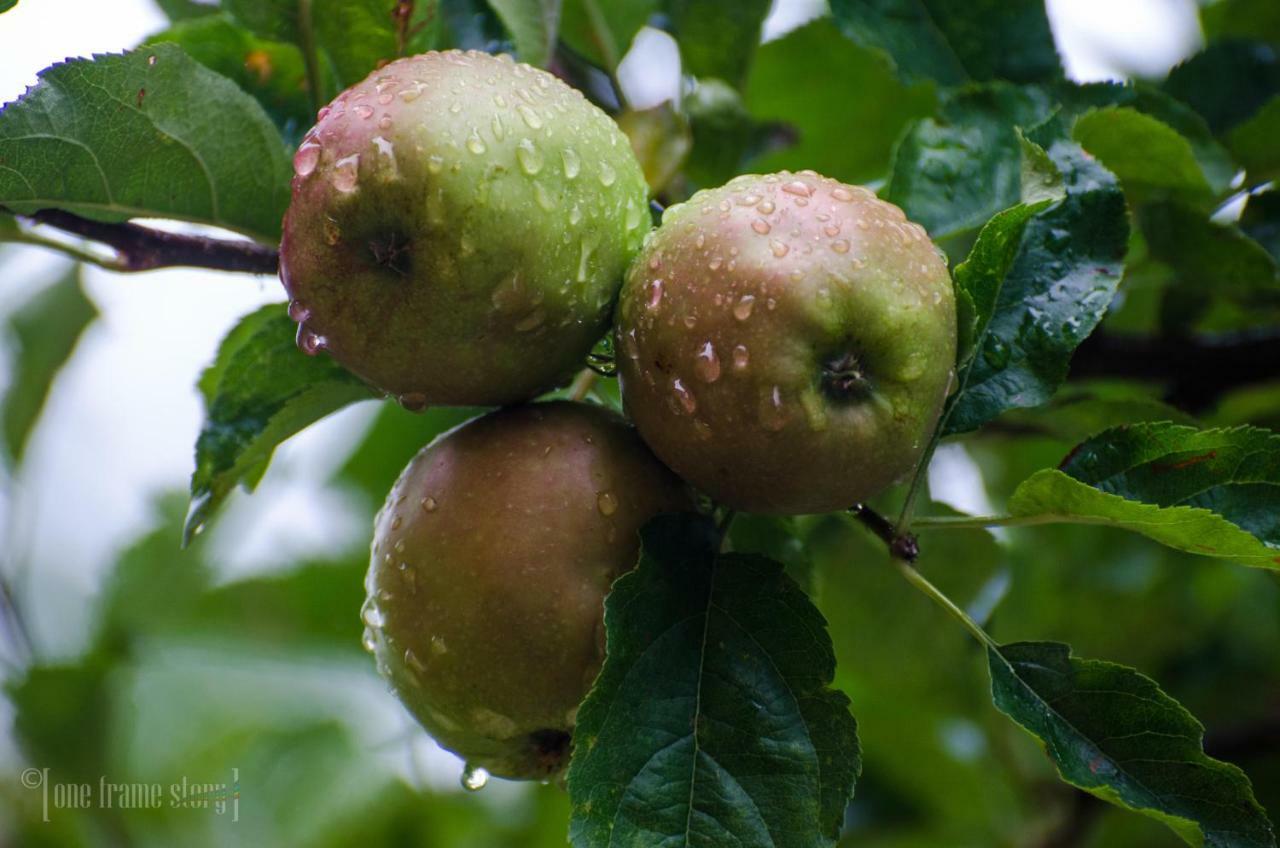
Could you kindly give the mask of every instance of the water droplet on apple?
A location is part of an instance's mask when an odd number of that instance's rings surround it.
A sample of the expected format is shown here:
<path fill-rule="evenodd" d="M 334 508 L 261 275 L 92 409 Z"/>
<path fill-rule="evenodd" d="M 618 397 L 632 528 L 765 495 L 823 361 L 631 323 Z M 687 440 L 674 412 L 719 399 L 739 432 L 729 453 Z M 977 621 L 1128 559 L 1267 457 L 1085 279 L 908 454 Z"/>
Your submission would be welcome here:
<path fill-rule="evenodd" d="M 775 257 L 780 258 L 785 257 L 789 251 L 789 246 L 783 242 L 775 239 L 770 242 L 771 251 Z"/>
<path fill-rule="evenodd" d="M 607 517 L 612 515 L 617 511 L 618 505 L 618 501 L 616 496 L 609 492 L 601 492 L 597 498 L 597 507 L 600 514 Z"/>
<path fill-rule="evenodd" d="M 570 180 L 575 179 L 580 171 L 581 164 L 579 156 L 573 148 L 567 146 L 561 149 L 561 154 L 565 177 Z"/>
<path fill-rule="evenodd" d="M 428 496 L 420 499 L 420 507 L 424 512 L 429 513 L 436 511 L 438 507 L 438 503 L 434 497 Z"/>
<path fill-rule="evenodd" d="M 755 297 L 751 295 L 744 295 L 733 308 L 733 314 L 736 319 L 740 321 L 744 321 L 748 319 L 752 313 L 755 301 Z"/>
<path fill-rule="evenodd" d="M 311 315 L 311 310 L 300 300 L 295 299 L 289 301 L 287 309 L 290 319 L 298 323 L 305 322 Z"/>
<path fill-rule="evenodd" d="M 295 174 L 300 177 L 309 176 L 315 169 L 318 163 L 321 152 L 321 148 L 319 144 L 309 142 L 300 146 L 294 156 L 293 163 Z"/>
<path fill-rule="evenodd" d="M 609 163 L 601 161 L 600 165 L 600 169 L 598 177 L 600 184 L 606 188 L 614 184 L 616 180 L 616 172 Z"/>
<path fill-rule="evenodd" d="M 751 222 L 751 227 L 753 231 L 760 235 L 767 235 L 771 230 L 771 225 L 763 219 L 757 219 Z"/>
<path fill-rule="evenodd" d="M 651 282 L 648 287 L 647 294 L 646 305 L 649 310 L 655 310 L 660 306 L 663 294 L 663 282 L 660 278 Z"/>
<path fill-rule="evenodd" d="M 711 341 L 706 341 L 699 351 L 695 363 L 695 372 L 704 382 L 713 383 L 719 378 L 721 371 L 720 361 Z"/>
<path fill-rule="evenodd" d="M 675 398 L 678 402 L 681 409 L 688 413 L 692 414 L 697 408 L 696 398 L 684 385 L 680 379 L 676 378 L 672 384 L 672 391 Z"/>
<path fill-rule="evenodd" d="M 739 371 L 744 371 L 747 367 L 749 363 L 749 350 L 743 345 L 736 345 L 732 355 L 734 368 Z"/>
<path fill-rule="evenodd" d="M 460 780 L 461 785 L 465 790 L 474 792 L 482 790 L 488 783 L 490 775 L 484 768 L 477 766 L 467 764 L 462 773 Z"/>
<path fill-rule="evenodd" d="M 400 394 L 397 399 L 401 407 L 411 412 L 419 412 L 424 411 L 427 407 L 427 399 L 424 394 L 415 392 Z"/>
<path fill-rule="evenodd" d="M 543 156 L 531 139 L 525 138 L 518 143 L 516 154 L 521 168 L 526 174 L 533 176 L 540 172 L 543 166 Z"/>
<path fill-rule="evenodd" d="M 337 191 L 348 194 L 357 188 L 358 176 L 359 154 L 352 154 L 336 162 L 331 177 L 332 184 Z"/>

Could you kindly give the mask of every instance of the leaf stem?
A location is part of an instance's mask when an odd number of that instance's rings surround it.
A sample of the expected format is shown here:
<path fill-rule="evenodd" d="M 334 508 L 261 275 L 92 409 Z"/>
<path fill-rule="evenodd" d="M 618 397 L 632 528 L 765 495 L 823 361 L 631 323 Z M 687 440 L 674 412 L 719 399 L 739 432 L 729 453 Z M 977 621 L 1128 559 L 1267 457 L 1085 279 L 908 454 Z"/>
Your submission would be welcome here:
<path fill-rule="evenodd" d="M 318 112 L 324 105 L 323 94 L 321 90 L 319 68 L 313 28 L 312 11 L 312 0 L 298 0 L 298 23 L 307 83 L 311 97 L 313 109 Z"/>
<path fill-rule="evenodd" d="M 982 529 L 1000 527 L 1015 527 L 1051 523 L 1058 520 L 1056 516 L 1032 516 L 989 515 L 985 516 L 944 516 L 920 517 L 913 520 L 912 527 L 917 530 L 938 529 Z"/>
<path fill-rule="evenodd" d="M 598 377 L 597 373 L 590 368 L 584 368 L 578 373 L 570 387 L 569 392 L 570 399 L 576 402 L 584 400 L 594 386 Z"/>
<path fill-rule="evenodd" d="M 968 630 L 973 637 L 987 648 L 994 649 L 998 647 L 994 639 L 960 607 L 930 581 L 910 563 L 895 556 L 890 559 L 908 582 L 929 597 Z"/>

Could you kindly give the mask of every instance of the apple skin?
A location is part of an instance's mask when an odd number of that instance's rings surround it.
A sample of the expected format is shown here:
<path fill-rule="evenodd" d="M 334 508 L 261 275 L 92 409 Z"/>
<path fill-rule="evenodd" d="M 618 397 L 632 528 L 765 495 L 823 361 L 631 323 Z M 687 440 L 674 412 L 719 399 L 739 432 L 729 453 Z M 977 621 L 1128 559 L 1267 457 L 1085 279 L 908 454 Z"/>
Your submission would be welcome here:
<path fill-rule="evenodd" d="M 495 775 L 514 779 L 548 779 L 566 767 L 577 707 L 595 679 L 604 658 L 603 601 L 613 581 L 638 562 L 640 526 L 658 514 L 693 509 L 690 489 L 656 460 L 628 423 L 603 407 L 562 401 L 507 408 L 471 421 L 436 439 L 408 464 L 376 519 L 364 612 L 365 640 L 402 702 L 442 746 Z"/>
<path fill-rule="evenodd" d="M 698 192 L 687 202 L 669 208 L 630 269 L 621 295 L 615 345 L 626 412 L 659 458 L 681 476 L 724 505 L 744 511 L 777 514 L 819 513 L 850 508 L 899 480 L 915 466 L 937 422 L 952 378 L 956 348 L 955 298 L 944 259 L 919 226 L 867 190 L 807 172 L 740 176 L 722 187 Z"/>
<path fill-rule="evenodd" d="M 321 114 L 295 155 L 291 204 L 284 221 L 280 269 L 304 352 L 326 349 L 342 365 L 413 409 L 433 405 L 502 405 L 529 399 L 569 378 L 607 327 L 622 275 L 649 227 L 646 184 L 628 141 L 611 119 L 575 90 L 545 71 L 479 52 L 446 51 L 393 61 L 337 97 Z"/>

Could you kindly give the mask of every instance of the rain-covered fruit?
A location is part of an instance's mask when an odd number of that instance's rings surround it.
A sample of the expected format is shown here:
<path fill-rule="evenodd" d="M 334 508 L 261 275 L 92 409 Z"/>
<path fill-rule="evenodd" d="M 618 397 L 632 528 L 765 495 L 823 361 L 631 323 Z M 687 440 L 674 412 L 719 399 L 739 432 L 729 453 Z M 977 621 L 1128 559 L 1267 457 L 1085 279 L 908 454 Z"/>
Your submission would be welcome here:
<path fill-rule="evenodd" d="M 295 155 L 292 200 L 285 218 L 280 265 L 304 352 L 326 350 L 344 366 L 413 409 L 430 404 L 497 405 L 528 399 L 569 377 L 606 329 L 621 278 L 648 228 L 647 188 L 629 143 L 610 118 L 553 75 L 501 56 L 448 50 L 394 61 L 338 96 L 321 114 Z"/>
<path fill-rule="evenodd" d="M 626 410 L 654 452 L 677 473 L 725 505 L 752 512 L 798 514 L 844 509 L 881 491 L 913 469 L 937 421 L 953 372 L 956 343 L 955 299 L 945 262 L 922 228 L 868 191 L 808 172 L 742 176 L 669 209 L 629 271 L 620 301 L 616 348 Z"/>
<path fill-rule="evenodd" d="M 577 707 L 599 672 L 604 653 L 603 600 L 613 580 L 637 563 L 640 527 L 657 514 L 693 508 L 688 487 L 656 460 L 626 421 L 601 407 L 567 401 L 506 408 L 472 421 L 436 439 L 409 462 L 376 520 L 364 611 L 365 641 L 405 706 L 439 742 L 474 766 L 503 777 L 545 779 L 566 766 Z"/>

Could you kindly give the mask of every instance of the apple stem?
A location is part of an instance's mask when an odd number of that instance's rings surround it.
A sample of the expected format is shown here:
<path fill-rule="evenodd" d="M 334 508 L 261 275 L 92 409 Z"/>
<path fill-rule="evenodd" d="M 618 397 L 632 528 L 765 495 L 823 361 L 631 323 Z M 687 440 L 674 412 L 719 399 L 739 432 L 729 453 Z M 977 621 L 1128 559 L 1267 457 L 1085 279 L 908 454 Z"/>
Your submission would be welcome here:
<path fill-rule="evenodd" d="M 912 533 L 899 532 L 892 522 L 874 510 L 862 504 L 856 504 L 848 511 L 853 515 L 876 536 L 886 543 L 893 558 L 914 564 L 920 553 L 917 539 Z"/>

